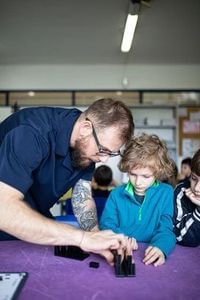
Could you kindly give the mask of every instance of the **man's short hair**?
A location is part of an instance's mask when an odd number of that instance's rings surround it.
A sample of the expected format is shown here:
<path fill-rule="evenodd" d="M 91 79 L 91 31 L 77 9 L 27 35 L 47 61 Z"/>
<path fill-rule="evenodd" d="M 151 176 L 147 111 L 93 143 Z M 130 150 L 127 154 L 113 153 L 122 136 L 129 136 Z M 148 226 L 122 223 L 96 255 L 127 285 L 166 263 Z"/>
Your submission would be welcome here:
<path fill-rule="evenodd" d="M 134 126 L 133 117 L 131 112 L 129 108 L 121 101 L 116 100 L 109 98 L 104 98 L 96 101 L 88 107 L 88 109 L 82 115 L 90 119 L 94 123 L 95 129 L 103 129 L 108 127 L 115 126 L 119 129 L 119 138 L 126 144 L 131 138 L 133 134 L 134 130 Z"/>

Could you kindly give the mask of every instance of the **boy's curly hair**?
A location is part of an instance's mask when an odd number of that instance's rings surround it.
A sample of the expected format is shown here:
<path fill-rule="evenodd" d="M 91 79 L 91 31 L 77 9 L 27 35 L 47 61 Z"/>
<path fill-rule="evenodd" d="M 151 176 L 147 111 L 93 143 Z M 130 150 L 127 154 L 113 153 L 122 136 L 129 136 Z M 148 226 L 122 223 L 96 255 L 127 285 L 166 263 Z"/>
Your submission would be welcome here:
<path fill-rule="evenodd" d="M 168 154 L 168 150 L 165 142 L 161 141 L 157 135 L 150 135 L 143 133 L 139 136 L 133 137 L 127 145 L 124 152 L 123 156 L 119 164 L 119 169 L 123 172 L 130 172 L 134 168 L 144 168 L 148 167 L 153 173 L 156 179 L 163 180 L 172 176 L 174 171 L 173 164 L 171 159 Z"/>

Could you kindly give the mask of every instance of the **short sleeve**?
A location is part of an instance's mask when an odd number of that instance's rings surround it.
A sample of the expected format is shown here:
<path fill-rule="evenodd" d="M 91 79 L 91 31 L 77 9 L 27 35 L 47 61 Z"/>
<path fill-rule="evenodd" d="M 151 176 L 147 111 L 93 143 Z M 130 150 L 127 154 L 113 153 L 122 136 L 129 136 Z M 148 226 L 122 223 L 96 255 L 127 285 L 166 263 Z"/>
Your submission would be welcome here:
<path fill-rule="evenodd" d="M 33 183 L 33 173 L 35 169 L 39 166 L 44 158 L 48 152 L 48 144 L 36 130 L 30 126 L 24 126 L 19 126 L 10 131 L 5 137 L 0 147 L 0 181 L 1 181 L 15 188 L 25 194 Z"/>

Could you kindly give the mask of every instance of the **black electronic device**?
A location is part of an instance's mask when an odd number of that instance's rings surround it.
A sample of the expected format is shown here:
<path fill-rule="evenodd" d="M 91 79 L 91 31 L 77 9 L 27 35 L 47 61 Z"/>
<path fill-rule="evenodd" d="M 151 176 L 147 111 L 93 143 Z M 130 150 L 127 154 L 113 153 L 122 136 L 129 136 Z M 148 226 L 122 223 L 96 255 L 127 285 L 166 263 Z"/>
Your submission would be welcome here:
<path fill-rule="evenodd" d="M 82 260 L 81 261 L 87 258 L 90 254 L 86 252 L 85 252 L 80 248 L 76 246 L 55 246 L 54 249 L 54 255 L 69 258 L 78 260 Z"/>
<path fill-rule="evenodd" d="M 92 261 L 89 263 L 89 267 L 92 268 L 99 268 L 99 262 Z"/>
<path fill-rule="evenodd" d="M 114 263 L 115 273 L 116 277 L 135 277 L 136 275 L 135 263 L 131 260 L 133 260 L 132 255 L 125 255 L 123 259 L 122 260 L 122 256 L 116 253 L 115 252 L 114 259 Z"/>

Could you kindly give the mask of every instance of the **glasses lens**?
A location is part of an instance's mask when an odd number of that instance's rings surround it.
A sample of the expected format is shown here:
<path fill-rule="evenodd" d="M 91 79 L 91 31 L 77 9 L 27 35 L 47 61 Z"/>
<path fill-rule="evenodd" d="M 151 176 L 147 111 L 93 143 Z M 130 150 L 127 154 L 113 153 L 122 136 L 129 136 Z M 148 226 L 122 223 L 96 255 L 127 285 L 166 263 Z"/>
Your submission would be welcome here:
<path fill-rule="evenodd" d="M 108 156 L 112 157 L 120 155 L 120 151 L 116 152 L 112 152 L 108 150 L 100 149 L 99 153 L 97 154 L 100 156 Z"/>
<path fill-rule="evenodd" d="M 97 154 L 100 156 L 108 156 L 112 157 L 116 156 L 121 155 L 120 152 L 121 151 L 113 152 L 111 151 L 103 148 L 103 147 L 100 143 L 97 136 L 95 129 L 91 121 L 87 118 L 86 119 L 86 120 L 91 122 L 93 131 L 93 135 L 96 143 L 99 150 L 99 152 Z"/>

